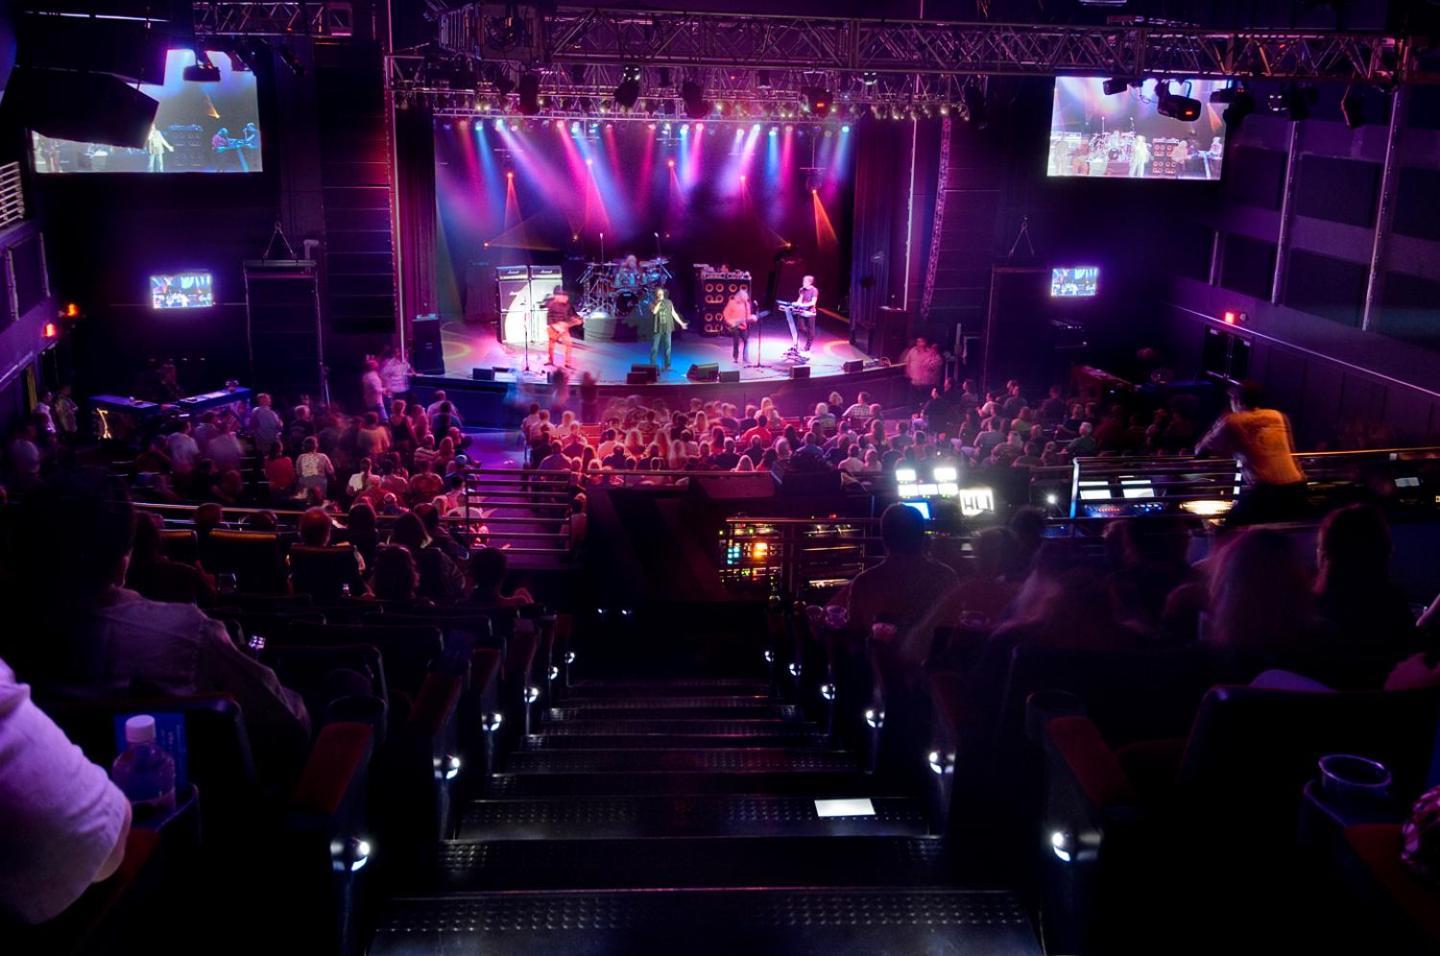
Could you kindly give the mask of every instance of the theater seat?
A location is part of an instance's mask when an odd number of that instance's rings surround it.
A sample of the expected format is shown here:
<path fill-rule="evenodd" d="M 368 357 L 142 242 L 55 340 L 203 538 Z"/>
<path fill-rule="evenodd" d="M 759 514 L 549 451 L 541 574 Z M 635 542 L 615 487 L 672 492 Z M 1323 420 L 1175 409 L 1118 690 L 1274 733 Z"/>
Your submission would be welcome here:
<path fill-rule="evenodd" d="M 1369 909 L 1368 929 L 1376 952 L 1399 953 L 1432 953 L 1440 951 L 1440 887 L 1422 880 L 1401 861 L 1402 838 L 1399 824 L 1375 824 L 1352 825 L 1345 832 L 1345 842 L 1354 859 L 1344 865 L 1346 882 L 1353 898 Z"/>
<path fill-rule="evenodd" d="M 1314 693 L 1222 686 L 1206 693 L 1182 749 L 1165 743 L 1114 752 L 1093 720 L 1082 716 L 1059 717 L 1044 725 L 1046 775 L 1041 837 L 1056 841 L 1045 865 L 1046 933 L 1066 952 L 1127 952 L 1126 940 L 1159 938 L 1179 924 L 1181 911 L 1213 914 L 1193 931 L 1214 944 L 1245 931 L 1253 944 L 1265 946 L 1253 927 L 1264 927 L 1282 941 L 1285 922 L 1305 919 L 1314 876 L 1295 864 L 1296 828 L 1302 786 L 1316 776 L 1318 758 L 1329 753 L 1358 753 L 1384 762 L 1394 777 L 1392 794 L 1403 803 L 1421 792 L 1440 720 L 1440 691 Z M 1148 766 L 1151 779 L 1143 782 L 1126 771 L 1126 756 L 1132 767 Z M 1167 766 L 1175 768 L 1169 781 L 1159 779 Z"/>
<path fill-rule="evenodd" d="M 201 554 L 205 569 L 215 574 L 234 573 L 241 591 L 260 593 L 273 593 L 283 591 L 286 585 L 278 536 L 270 532 L 216 530 L 211 531 L 206 537 Z"/>
<path fill-rule="evenodd" d="M 364 590 L 355 549 L 350 545 L 322 546 L 297 545 L 291 547 L 289 557 L 291 587 L 296 594 L 309 594 L 316 603 L 337 604 L 345 597 L 344 590 L 347 585 L 353 595 L 358 595 Z"/>

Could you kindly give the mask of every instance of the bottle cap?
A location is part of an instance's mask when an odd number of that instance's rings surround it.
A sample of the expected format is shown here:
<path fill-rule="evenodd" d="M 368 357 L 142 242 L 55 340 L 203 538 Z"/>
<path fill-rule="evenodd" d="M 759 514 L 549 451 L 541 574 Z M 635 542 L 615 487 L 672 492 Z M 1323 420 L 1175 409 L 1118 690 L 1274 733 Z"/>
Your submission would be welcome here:
<path fill-rule="evenodd" d="M 156 724 L 154 716 L 141 714 L 128 718 L 125 724 L 125 739 L 128 744 L 145 743 L 153 743 L 156 737 Z"/>

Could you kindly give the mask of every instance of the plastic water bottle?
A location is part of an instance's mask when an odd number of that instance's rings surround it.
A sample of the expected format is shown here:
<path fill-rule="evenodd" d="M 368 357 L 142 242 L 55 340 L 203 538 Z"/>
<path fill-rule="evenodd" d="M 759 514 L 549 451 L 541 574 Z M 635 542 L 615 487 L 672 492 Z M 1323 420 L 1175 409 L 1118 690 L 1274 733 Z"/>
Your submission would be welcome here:
<path fill-rule="evenodd" d="M 136 715 L 127 720 L 125 726 L 126 749 L 116 758 L 111 771 L 112 780 L 132 803 L 135 820 L 141 821 L 162 816 L 174 810 L 176 769 L 173 758 L 156 743 L 156 719 L 149 715 Z"/>

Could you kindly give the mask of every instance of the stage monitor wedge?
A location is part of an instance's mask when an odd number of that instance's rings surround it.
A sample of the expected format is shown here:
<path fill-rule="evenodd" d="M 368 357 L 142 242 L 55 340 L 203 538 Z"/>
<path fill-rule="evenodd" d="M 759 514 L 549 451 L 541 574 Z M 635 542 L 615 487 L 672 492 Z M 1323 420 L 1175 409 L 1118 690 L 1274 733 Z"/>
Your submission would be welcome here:
<path fill-rule="evenodd" d="M 687 372 L 687 379 L 697 382 L 718 382 L 720 372 L 718 363 L 707 363 L 705 364 L 692 364 Z"/>

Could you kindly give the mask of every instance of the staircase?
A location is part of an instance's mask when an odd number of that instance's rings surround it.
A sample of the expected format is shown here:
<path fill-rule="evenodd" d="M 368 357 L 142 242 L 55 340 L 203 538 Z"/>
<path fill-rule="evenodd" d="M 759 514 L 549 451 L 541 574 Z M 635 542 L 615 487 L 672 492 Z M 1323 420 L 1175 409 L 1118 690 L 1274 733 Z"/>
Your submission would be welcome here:
<path fill-rule="evenodd" d="M 528 954 L 717 953 L 874 954 L 878 953 L 1039 954 L 1031 923 L 1012 893 L 969 879 L 931 827 L 921 802 L 860 771 L 856 755 L 836 749 L 795 705 L 776 700 L 763 680 L 735 679 L 603 680 L 577 683 L 546 711 L 483 793 L 463 810 L 454 838 L 442 845 L 434 872 L 412 891 L 392 898 L 381 913 L 369 952 L 377 954 L 459 953 Z M 816 800 L 858 800 L 822 817 Z"/>

